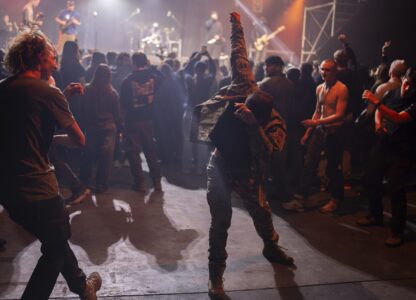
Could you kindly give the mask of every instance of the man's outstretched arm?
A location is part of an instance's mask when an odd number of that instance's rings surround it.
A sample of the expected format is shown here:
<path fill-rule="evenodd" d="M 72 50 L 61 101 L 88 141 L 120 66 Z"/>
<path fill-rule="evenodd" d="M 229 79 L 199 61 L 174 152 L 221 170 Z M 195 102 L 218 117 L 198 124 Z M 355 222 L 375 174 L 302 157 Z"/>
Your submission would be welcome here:
<path fill-rule="evenodd" d="M 247 52 L 243 29 L 242 25 L 240 21 L 240 15 L 236 12 L 230 13 L 230 21 L 232 25 L 231 38 L 231 58 L 232 78 L 232 82 L 237 84 L 246 83 L 251 85 L 255 85 L 254 76 L 250 67 Z"/>

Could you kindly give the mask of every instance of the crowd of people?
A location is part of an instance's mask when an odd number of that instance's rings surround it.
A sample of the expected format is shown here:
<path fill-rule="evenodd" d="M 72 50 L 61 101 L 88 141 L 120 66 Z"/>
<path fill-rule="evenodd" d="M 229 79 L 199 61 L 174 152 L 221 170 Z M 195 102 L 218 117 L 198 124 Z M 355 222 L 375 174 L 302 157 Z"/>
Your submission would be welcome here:
<path fill-rule="evenodd" d="M 18 35 L 2 55 L 0 94 L 3 104 L 1 112 L 1 139 L 8 142 L 3 147 L 1 179 L 1 203 L 13 219 L 42 242 L 42 255 L 24 292 L 23 299 L 48 299 L 59 273 L 63 274 L 71 290 L 83 299 L 93 299 L 102 282 L 98 273 L 85 277 L 67 241 L 70 236 L 68 215 L 59 191 L 59 185 L 65 186 L 72 192 L 65 204 L 74 205 L 81 203 L 93 193 L 104 193 L 110 186 L 111 171 L 114 165 L 129 165 L 132 179 L 132 190 L 145 193 L 148 188 L 140 154 L 144 154 L 153 188 L 156 192 L 163 192 L 161 181 L 164 168 L 174 168 L 180 172 L 203 175 L 207 169 L 207 198 L 212 219 L 209 234 L 209 295 L 227 300 L 222 279 L 226 263 L 227 232 L 231 221 L 231 190 L 237 191 L 252 218 L 257 232 L 264 242 L 263 256 L 271 262 L 293 265 L 295 261 L 278 246 L 279 236 L 274 228 L 268 202 L 279 203 L 286 210 L 300 212 L 308 208 L 308 198 L 314 185 L 323 186 L 331 197 L 320 209 L 323 214 L 341 211 L 345 202 L 344 191 L 353 183 L 351 176 L 357 166 L 364 166 L 365 175 L 359 183 L 367 188 L 370 205 L 368 215 L 357 220 L 357 226 L 383 225 L 383 182 L 392 204 L 391 233 L 385 241 L 386 246 L 396 247 L 403 243 L 406 218 L 406 181 L 411 173 L 415 143 L 412 133 L 415 128 L 416 71 L 402 60 L 391 60 L 388 56 L 389 41 L 383 46 L 380 65 L 375 68 L 373 76 L 364 76 L 345 34 L 338 37 L 343 48 L 321 62 L 305 63 L 298 67 L 287 64 L 278 56 L 270 56 L 260 63 L 260 68 L 249 61 L 240 16 L 232 12 L 230 19 L 232 27 L 230 68 L 222 64 L 204 47 L 193 53 L 184 64 L 172 53 L 159 64 L 151 64 L 144 53 L 122 53 L 79 50 L 76 40 L 66 39 L 59 57 L 52 42 L 39 30 L 29 30 Z M 325 180 L 317 180 L 321 160 L 326 160 Z"/>

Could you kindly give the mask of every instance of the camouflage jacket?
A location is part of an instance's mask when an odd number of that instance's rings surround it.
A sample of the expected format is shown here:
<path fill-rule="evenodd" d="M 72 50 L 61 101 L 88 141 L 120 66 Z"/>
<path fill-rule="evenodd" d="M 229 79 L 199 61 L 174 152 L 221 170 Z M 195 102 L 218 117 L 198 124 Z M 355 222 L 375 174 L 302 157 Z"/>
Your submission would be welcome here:
<path fill-rule="evenodd" d="M 231 84 L 223 88 L 212 98 L 195 107 L 193 114 L 191 129 L 191 141 L 196 142 L 210 142 L 209 138 L 209 134 L 214 127 L 218 119 L 226 109 L 228 105 L 234 105 L 235 102 L 244 102 L 247 96 L 259 89 L 254 79 L 254 75 L 250 67 L 247 52 L 242 25 L 240 21 L 232 21 L 231 46 L 231 56 L 232 80 Z M 286 126 L 285 122 L 280 116 L 277 111 L 273 110 L 270 120 L 265 126 L 247 126 L 250 138 L 250 148 L 254 161 L 256 172 L 264 173 L 264 165 L 268 163 L 275 151 L 282 151 L 286 138 Z"/>

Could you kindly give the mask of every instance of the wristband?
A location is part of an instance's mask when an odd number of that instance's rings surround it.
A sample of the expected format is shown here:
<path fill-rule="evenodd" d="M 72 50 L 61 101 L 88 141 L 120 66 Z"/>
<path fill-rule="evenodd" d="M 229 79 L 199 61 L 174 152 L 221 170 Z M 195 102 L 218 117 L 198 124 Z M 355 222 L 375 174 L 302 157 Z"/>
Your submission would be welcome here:
<path fill-rule="evenodd" d="M 376 109 L 377 108 L 382 104 L 382 103 L 380 100 L 378 103 L 374 105 Z"/>

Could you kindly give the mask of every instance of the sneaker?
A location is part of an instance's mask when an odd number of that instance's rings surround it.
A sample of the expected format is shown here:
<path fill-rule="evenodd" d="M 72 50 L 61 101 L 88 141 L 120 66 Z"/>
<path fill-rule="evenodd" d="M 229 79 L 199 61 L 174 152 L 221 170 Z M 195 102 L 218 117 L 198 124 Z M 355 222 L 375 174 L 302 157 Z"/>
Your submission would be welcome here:
<path fill-rule="evenodd" d="M 361 218 L 356 220 L 356 224 L 359 226 L 364 226 L 362 227 L 371 226 L 382 226 L 383 224 L 383 220 L 379 220 L 370 215 L 367 215 Z"/>
<path fill-rule="evenodd" d="M 231 300 L 231 298 L 227 296 L 224 290 L 223 282 L 223 278 L 221 277 L 217 277 L 209 280 L 208 285 L 208 294 L 211 300 Z"/>
<path fill-rule="evenodd" d="M 294 259 L 286 254 L 283 250 L 282 247 L 278 246 L 275 242 L 273 244 L 265 246 L 263 249 L 262 253 L 265 258 L 271 263 L 277 263 L 292 266 L 294 265 Z"/>
<path fill-rule="evenodd" d="M 337 201 L 332 199 L 331 199 L 324 205 L 320 208 L 320 212 L 324 214 L 334 212 L 337 208 Z"/>
<path fill-rule="evenodd" d="M 91 197 L 92 193 L 91 189 L 87 187 L 75 194 L 69 198 L 66 202 L 67 205 L 76 205 L 80 204 L 86 200 Z"/>
<path fill-rule="evenodd" d="M 97 291 L 101 289 L 102 281 L 101 277 L 98 272 L 94 272 L 90 274 L 86 280 L 86 285 L 84 295 L 81 299 L 86 300 L 97 300 L 97 294 L 96 296 Z"/>
<path fill-rule="evenodd" d="M 293 200 L 283 203 L 282 206 L 285 209 L 291 211 L 303 212 L 305 208 L 303 201 L 303 197 L 299 195 L 295 195 Z"/>
<path fill-rule="evenodd" d="M 388 247 L 392 247 L 392 248 L 401 246 L 403 243 L 404 242 L 402 237 L 400 235 L 394 234 L 390 234 L 392 235 L 385 240 L 385 245 Z"/>

